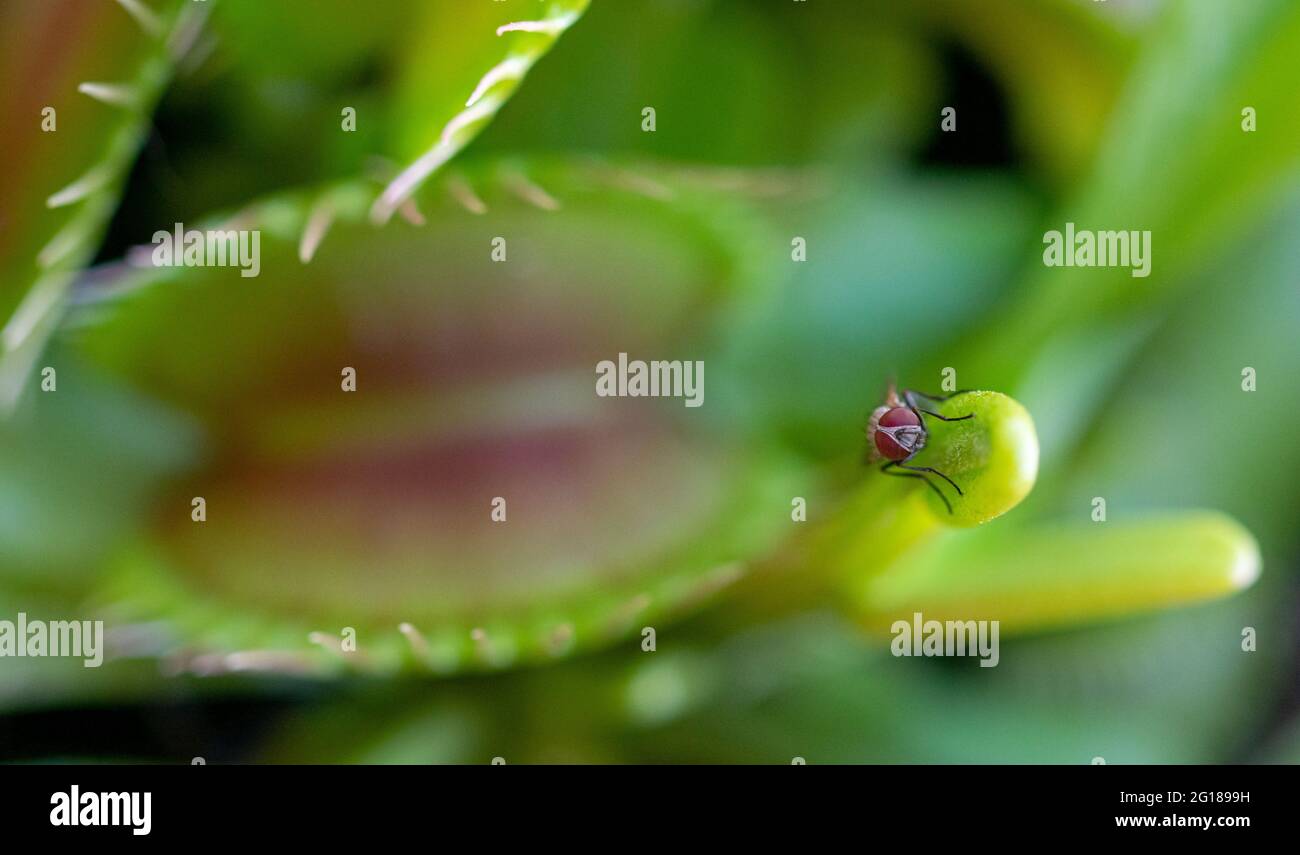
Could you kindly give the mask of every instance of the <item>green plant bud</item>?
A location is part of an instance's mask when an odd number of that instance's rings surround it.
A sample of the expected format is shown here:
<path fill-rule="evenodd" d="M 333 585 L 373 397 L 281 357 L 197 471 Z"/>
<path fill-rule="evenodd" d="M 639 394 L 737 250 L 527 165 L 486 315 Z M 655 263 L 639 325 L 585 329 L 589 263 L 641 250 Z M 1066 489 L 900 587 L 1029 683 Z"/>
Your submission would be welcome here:
<path fill-rule="evenodd" d="M 950 496 L 952 511 L 951 515 L 938 495 L 926 489 L 927 505 L 940 521 L 954 526 L 971 526 L 985 523 L 1008 512 L 1022 501 L 1034 485 L 1038 468 L 1039 448 L 1033 420 L 1022 405 L 1008 396 L 996 392 L 979 391 L 959 395 L 939 404 L 936 411 L 950 419 L 972 414 L 973 418 L 951 422 L 927 417 L 929 436 L 926 447 L 908 465 L 933 467 L 951 478 L 962 490 L 962 496 Z M 951 487 L 932 475 L 931 479 L 947 494 Z"/>

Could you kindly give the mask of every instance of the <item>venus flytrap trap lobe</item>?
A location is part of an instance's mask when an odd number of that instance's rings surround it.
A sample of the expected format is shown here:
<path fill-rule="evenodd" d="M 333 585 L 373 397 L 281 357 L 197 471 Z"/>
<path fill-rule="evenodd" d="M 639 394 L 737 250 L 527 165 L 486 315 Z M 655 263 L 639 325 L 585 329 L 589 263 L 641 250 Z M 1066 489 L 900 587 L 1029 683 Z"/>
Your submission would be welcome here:
<path fill-rule="evenodd" d="M 963 495 L 952 503 L 952 513 L 945 522 L 959 527 L 984 524 L 1011 510 L 1029 494 L 1037 477 L 1039 457 L 1038 441 L 1032 418 L 1021 404 L 1008 396 L 996 392 L 976 391 L 951 398 L 938 404 L 936 411 L 948 420 L 932 432 L 928 447 L 917 458 L 917 462 L 938 468 L 963 487 Z M 925 497 L 933 512 L 946 511 L 939 498 L 931 494 Z"/>
<path fill-rule="evenodd" d="M 437 123 L 438 141 L 405 170 L 397 170 L 386 157 L 376 157 L 385 187 L 370 207 L 371 221 L 378 226 L 387 223 L 395 212 L 416 227 L 424 224 L 424 217 L 413 195 L 427 179 L 457 155 L 507 102 L 528 71 L 584 12 L 589 0 L 553 0 L 540 9 L 540 20 L 490 23 L 511 12 L 504 4 L 481 5 L 472 10 L 432 3 L 421 12 L 429 18 L 425 25 L 416 24 L 408 70 L 416 78 L 399 85 L 407 93 L 397 98 L 406 108 L 399 123 L 399 136 L 412 137 Z M 448 37 L 440 25 L 449 8 L 454 10 L 454 30 L 478 34 L 456 39 L 456 68 L 427 82 L 419 75 L 427 72 L 430 34 L 435 42 Z M 327 197 L 322 197 L 302 231 L 298 258 L 305 264 L 311 262 L 328 232 L 336 213 Z M 501 172 L 500 181 L 520 198 L 544 210 L 559 210 L 560 202 L 520 170 L 505 170 Z M 464 104 L 442 104 L 450 81 L 467 69 L 480 68 L 493 61 L 477 80 Z M 470 183 L 461 176 L 445 185 L 446 192 L 473 214 L 486 213 L 486 207 Z M 499 60 L 503 46 L 509 52 Z"/>
<path fill-rule="evenodd" d="M 461 107 L 445 119 L 434 144 L 388 184 L 371 209 L 371 219 L 378 224 L 385 223 L 424 182 L 457 154 L 505 104 L 535 63 L 545 55 L 564 32 L 580 19 L 590 0 L 551 0 L 544 4 L 541 18 L 537 20 L 512 21 L 496 26 L 496 37 L 506 40 L 506 54 L 484 72 Z"/>
<path fill-rule="evenodd" d="M 176 661 L 180 670 L 429 671 L 442 674 L 545 661 L 633 636 L 640 627 L 694 606 L 740 577 L 745 559 L 760 554 L 785 530 L 764 524 L 798 481 L 799 464 L 759 438 L 719 437 L 706 420 L 683 418 L 680 402 L 598 397 L 592 386 L 591 366 L 622 344 L 659 350 L 659 337 L 681 336 L 682 318 L 723 312 L 751 286 L 746 260 L 732 258 L 755 238 L 735 235 L 742 218 L 720 218 L 714 195 L 665 173 L 671 202 L 625 188 L 610 166 L 511 160 L 429 183 L 418 196 L 432 229 L 372 228 L 366 215 L 371 189 L 360 182 L 268 200 L 246 208 L 242 225 L 263 231 L 264 266 L 257 288 L 235 287 L 203 268 L 137 269 L 111 289 L 117 295 L 85 307 L 99 316 L 74 334 L 85 357 L 192 413 L 219 434 L 214 462 L 178 494 L 206 496 L 210 512 L 203 526 L 161 510 L 154 536 L 122 555 L 100 597 L 136 622 L 164 618 L 200 654 Z M 477 219 L 447 192 L 452 181 L 468 181 L 535 272 L 522 280 L 474 251 Z M 297 259 L 324 198 L 333 214 L 328 249 L 304 270 Z M 359 656 L 321 646 L 333 626 L 356 626 Z M 560 214 L 517 191 L 520 174 L 564 203 Z M 364 382 L 355 395 L 336 393 L 338 364 L 354 365 Z M 509 522 L 488 522 L 487 497 L 509 497 Z M 574 228 L 604 236 L 589 252 L 574 251 Z M 199 368 L 206 354 L 221 354 L 220 382 Z M 675 499 L 649 508 L 637 497 L 646 488 Z M 191 361 L 157 359 L 183 340 Z M 265 342 L 274 341 L 284 357 L 267 367 Z M 603 317 L 600 325 L 569 330 L 574 318 Z"/>
<path fill-rule="evenodd" d="M 920 478 L 895 478 L 871 465 L 857 487 L 839 500 L 827 521 L 811 530 L 798 555 L 784 562 L 799 569 L 797 580 L 780 571 L 761 574 L 747 587 L 738 614 L 744 622 L 756 614 L 770 615 L 799 607 L 813 608 L 829 597 L 832 603 L 855 610 L 856 588 L 891 567 L 915 548 L 947 531 L 985 524 L 1012 510 L 1030 493 L 1037 476 L 1039 448 L 1032 418 L 1019 402 L 998 392 L 968 391 L 924 408 L 944 418 L 931 423 L 924 445 L 910 459 L 919 467 L 939 470 L 961 486 L 961 495 L 941 496 L 936 485 L 923 486 Z M 869 420 L 867 463 L 881 460 Z M 872 415 L 877 423 L 883 414 L 878 410 Z"/>
<path fill-rule="evenodd" d="M 1038 443 L 1032 419 L 1021 404 L 998 392 L 966 391 L 937 400 L 905 389 L 901 399 L 891 387 L 885 405 L 875 410 L 868 425 L 869 461 L 886 460 L 882 472 L 924 480 L 931 488 L 925 495 L 931 509 L 948 525 L 967 526 L 986 523 L 1015 507 L 1032 489 L 1038 470 Z M 950 500 L 926 474 L 938 475 L 959 494 Z M 910 470 L 905 473 L 890 472 L 895 466 Z M 927 422 L 926 415 L 938 422 Z"/>
<path fill-rule="evenodd" d="M 1010 633 L 1108 618 L 1216 598 L 1250 586 L 1259 574 L 1259 553 L 1251 534 L 1229 518 L 1208 511 L 1178 512 L 1143 520 L 1073 525 L 1014 522 L 967 534 L 943 525 L 945 518 L 955 527 L 983 524 L 1017 505 L 1033 487 L 1039 454 L 1030 416 L 1016 401 L 996 393 L 980 392 L 945 400 L 938 410 L 951 418 L 968 410 L 977 418 L 945 425 L 950 431 L 934 433 L 926 451 L 965 488 L 948 515 L 941 499 L 928 490 L 921 494 L 929 509 L 905 502 L 885 516 L 881 498 L 866 487 L 859 507 L 850 506 L 831 545 L 850 609 L 870 628 L 884 633 L 896 620 L 909 620 L 916 612 L 937 620 L 995 619 Z M 847 527 L 873 513 L 876 518 L 856 539 Z"/>
<path fill-rule="evenodd" d="M 875 497 L 888 496 L 879 505 L 856 521 L 859 536 L 871 529 L 880 539 L 870 545 L 875 569 L 888 568 L 891 580 L 894 579 L 893 570 L 898 569 L 904 576 L 910 573 L 914 556 L 907 550 L 909 541 L 923 544 L 926 550 L 940 540 L 965 540 L 986 535 L 988 531 L 967 532 L 949 531 L 935 506 L 938 501 L 932 493 L 919 485 L 897 484 L 885 484 L 886 479 L 870 476 Z M 433 627 L 428 638 L 411 623 L 400 624 L 399 633 L 407 640 L 413 654 L 421 660 L 428 659 L 430 668 L 436 671 L 454 671 L 464 666 L 461 646 L 467 633 L 473 647 L 472 655 L 482 661 L 473 667 L 500 667 L 512 659 L 511 645 L 518 646 L 517 639 L 529 640 L 533 632 L 518 620 L 507 619 L 499 623 L 479 616 L 477 620 L 456 627 L 454 632 L 444 633 L 444 627 Z M 228 666 L 232 670 L 253 669 L 286 670 L 285 663 L 294 661 L 291 654 L 277 654 L 272 651 L 238 650 L 239 645 L 253 643 L 254 633 L 248 630 L 246 624 L 239 624 L 237 614 L 214 612 L 206 616 L 212 624 L 226 622 L 239 629 L 222 632 L 217 646 L 233 647 L 237 650 L 223 658 L 205 660 L 203 664 L 217 669 Z M 319 246 L 326 229 L 315 225 L 333 218 L 322 213 L 318 218 L 314 212 L 328 207 L 323 205 L 315 206 L 304 202 L 292 206 L 292 214 L 283 218 L 293 224 L 289 230 L 293 232 L 302 260 L 309 260 Z M 661 600 L 657 593 L 651 594 L 644 591 L 633 593 L 629 591 L 613 596 L 596 611 L 602 612 L 611 623 L 616 616 L 621 621 L 632 620 L 645 613 Z M 564 615 L 558 615 L 552 620 L 537 620 L 535 625 L 537 642 L 552 645 L 552 651 L 564 650 L 566 640 L 571 641 L 574 637 L 574 624 L 564 621 Z M 496 80 L 484 75 L 465 106 L 471 107 L 500 82 L 511 79 L 519 69 L 516 64 L 503 64 L 496 73 Z M 534 186 L 555 190 L 555 195 L 548 198 L 567 203 L 571 188 L 561 183 L 554 189 L 548 180 Z M 316 262 L 322 269 L 323 278 L 328 279 L 334 270 L 332 252 L 325 252 Z M 487 205 L 475 195 L 471 186 L 468 204 L 463 205 L 468 212 L 483 213 Z M 304 626 L 320 632 L 333 625 L 316 619 L 316 614 L 305 617 Z M 406 207 L 415 203 L 409 199 L 397 210 L 413 222 L 420 218 L 418 209 Z M 986 563 L 976 562 L 968 566 L 953 566 L 953 573 L 972 571 L 977 574 L 988 569 Z M 282 642 L 288 646 L 301 645 L 305 631 L 294 627 L 295 636 Z M 527 194 L 502 182 L 502 187 L 523 201 L 528 202 Z M 597 634 L 580 625 L 577 633 L 585 641 Z M 1023 365 L 1035 362 L 1031 357 L 1023 352 L 1013 356 Z M 1014 519 L 1002 522 L 991 530 L 1001 533 L 1004 528 L 1019 521 Z M 819 514 L 834 512 L 830 503 L 824 502 L 816 509 Z M 453 190 L 448 182 L 443 185 L 448 194 L 462 200 L 465 196 Z M 452 653 L 441 658 L 437 651 L 437 643 L 445 644 L 444 650 L 454 649 Z M 282 628 L 286 622 L 278 615 L 272 615 L 268 621 Z M 342 230 L 346 242 L 347 222 L 356 220 L 349 214 L 344 214 Z M 183 287 L 191 284 L 189 276 L 183 276 L 174 283 Z M 493 201 L 494 210 L 498 203 L 492 196 L 492 188 L 486 188 L 483 194 Z M 1079 574 L 1080 584 L 1089 585 L 1091 577 L 1086 574 Z M 1017 549 L 1010 548 L 1001 560 L 1018 555 Z M 960 552 L 946 556 L 960 565 Z M 1232 560 L 1226 560 L 1215 572 L 1220 572 L 1223 566 L 1236 566 Z M 376 667 L 381 670 L 396 666 L 388 661 Z M 1061 622 L 1089 618 L 1067 615 Z M 725 584 L 729 576 L 720 572 L 720 584 Z M 783 647 L 782 660 L 788 662 L 791 658 Z M 797 485 L 801 490 L 809 485 L 806 478 Z M 905 560 L 895 561 L 893 557 L 906 552 Z M 505 751 L 514 763 L 517 757 L 515 752 Z M 365 305 L 363 299 L 353 306 L 354 310 Z M 328 670 L 332 664 L 319 665 L 319 670 Z M 1046 441 L 1048 428 L 1040 423 Z M 433 200 L 427 194 L 423 199 L 429 205 Z M 513 661 L 528 661 L 528 654 Z M 185 592 L 189 600 L 193 600 L 193 591 Z M 957 479 L 955 483 L 967 486 L 965 480 Z M 1038 416 L 1046 416 L 1045 412 L 1035 409 Z M 1233 579 L 1244 574 L 1228 573 Z M 327 378 L 327 383 L 336 383 L 336 378 Z M 313 663 L 308 663 L 308 670 L 318 667 Z M 53 246 L 50 254 L 54 255 L 59 246 Z M 39 317 L 43 313 L 37 312 L 28 316 Z M 935 433 L 942 431 L 945 426 L 939 425 Z M 1026 391 L 1022 387 L 1017 387 L 1020 395 Z M 144 579 L 140 585 L 148 585 L 150 580 Z M 814 757 L 814 752 L 806 751 L 808 757 Z M 1026 395 L 1026 401 L 1038 401 Z M 942 463 L 934 463 L 943 472 Z M 507 199 L 506 205 L 513 204 L 513 200 Z M 641 186 L 653 189 L 653 184 Z M 468 124 L 461 124 L 462 128 L 468 129 Z M 1206 550 L 1212 553 L 1222 555 L 1214 550 Z M 940 591 L 943 585 L 930 592 Z M 125 7 L 128 0 L 120 0 Z M 338 411 L 327 415 L 338 416 Z M 951 578 L 945 583 L 951 587 Z M 512 242 L 512 254 L 516 247 Z M 996 578 L 996 574 L 990 574 L 990 578 Z M 372 375 L 366 374 L 367 382 Z M 660 195 L 656 192 L 647 195 Z M 918 549 L 917 554 L 925 550 Z"/>
<path fill-rule="evenodd" d="M 13 309 L 0 334 L 0 413 L 13 410 L 26 388 L 31 369 L 59 321 L 74 274 L 89 262 L 117 200 L 122 183 L 145 138 L 150 112 L 206 17 L 208 5 L 169 0 L 154 8 L 138 0 L 120 0 L 93 13 L 118 17 L 130 22 L 127 35 L 109 51 L 103 51 L 104 37 L 121 29 L 114 20 L 98 22 L 101 54 L 84 53 L 68 61 L 56 56 L 49 62 L 63 73 L 83 73 L 72 66 L 87 65 L 87 73 L 102 74 L 109 71 L 100 59 L 105 53 L 130 67 L 121 73 L 128 80 L 80 80 L 75 83 L 76 94 L 60 90 L 40 94 L 55 103 L 62 122 L 43 140 L 35 166 L 65 151 L 49 141 L 77 140 L 67 151 L 97 137 L 103 142 L 97 161 L 60 189 L 48 193 L 44 205 L 52 211 L 77 207 L 68 217 L 40 216 L 33 227 L 26 224 L 30 217 L 11 217 L 9 222 L 18 222 L 18 246 L 35 239 L 43 242 L 30 256 L 0 257 L 0 271 L 7 280 L 32 283 L 17 304 L 15 295 L 0 295 L 0 306 Z M 76 95 L 98 103 L 98 115 L 65 102 Z M 45 163 L 46 169 L 30 169 L 33 175 L 61 174 L 66 165 Z M 69 13 L 65 5 L 49 4 L 51 17 Z M 19 204 L 26 194 L 13 193 L 12 203 Z M 0 181 L 2 195 L 11 196 Z M 57 72 L 48 77 L 58 82 Z"/>

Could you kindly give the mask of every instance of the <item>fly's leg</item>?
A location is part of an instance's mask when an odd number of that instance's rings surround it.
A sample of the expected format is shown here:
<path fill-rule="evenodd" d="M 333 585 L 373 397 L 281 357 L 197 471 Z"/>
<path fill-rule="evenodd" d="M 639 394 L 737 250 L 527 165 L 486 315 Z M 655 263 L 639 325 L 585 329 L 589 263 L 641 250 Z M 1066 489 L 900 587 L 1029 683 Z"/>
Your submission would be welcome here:
<path fill-rule="evenodd" d="M 903 393 L 903 397 L 910 409 L 920 417 L 921 412 L 946 422 L 967 420 L 974 417 L 974 413 L 959 417 L 946 417 L 930 410 L 923 409 L 919 406 L 918 399 L 925 399 L 935 401 L 944 401 L 975 390 L 960 390 L 947 396 L 935 396 L 922 393 L 907 388 Z"/>
<path fill-rule="evenodd" d="M 891 461 L 881 466 L 881 471 L 886 474 L 899 477 L 917 478 L 926 483 L 940 498 L 943 502 L 950 515 L 953 513 L 951 505 L 938 486 L 923 474 L 915 472 L 898 472 L 895 467 L 910 469 L 914 467 L 905 467 L 897 461 Z"/>
<path fill-rule="evenodd" d="M 955 489 L 959 496 L 964 495 L 960 487 L 947 476 L 932 467 L 921 467 L 909 466 L 902 462 L 895 462 L 899 468 L 921 473 L 931 473 L 943 479 Z"/>

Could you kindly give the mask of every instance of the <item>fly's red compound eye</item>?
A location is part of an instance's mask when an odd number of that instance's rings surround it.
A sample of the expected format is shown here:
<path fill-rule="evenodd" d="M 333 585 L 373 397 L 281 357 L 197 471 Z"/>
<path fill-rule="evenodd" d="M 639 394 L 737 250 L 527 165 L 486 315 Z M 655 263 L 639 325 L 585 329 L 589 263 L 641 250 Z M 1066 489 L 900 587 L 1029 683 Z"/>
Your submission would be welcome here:
<path fill-rule="evenodd" d="M 922 414 L 929 415 L 943 422 L 956 422 L 974 418 L 974 414 L 955 417 L 946 416 L 921 406 L 921 399 L 944 401 L 971 391 L 963 390 L 945 397 L 926 395 L 910 390 L 904 390 L 901 400 L 891 382 L 884 404 L 873 412 L 868 427 L 868 434 L 877 454 L 887 461 L 880 469 L 886 474 L 923 480 L 937 494 L 951 515 L 953 507 L 940 488 L 926 477 L 930 473 L 946 481 L 959 496 L 963 495 L 961 488 L 949 477 L 933 467 L 908 465 L 908 461 L 926 445 L 928 433 Z"/>
<path fill-rule="evenodd" d="M 923 443 L 924 428 L 918 415 L 906 407 L 894 407 L 880 416 L 873 438 L 876 447 L 881 456 L 888 460 L 895 461 L 904 460 L 918 450 Z"/>

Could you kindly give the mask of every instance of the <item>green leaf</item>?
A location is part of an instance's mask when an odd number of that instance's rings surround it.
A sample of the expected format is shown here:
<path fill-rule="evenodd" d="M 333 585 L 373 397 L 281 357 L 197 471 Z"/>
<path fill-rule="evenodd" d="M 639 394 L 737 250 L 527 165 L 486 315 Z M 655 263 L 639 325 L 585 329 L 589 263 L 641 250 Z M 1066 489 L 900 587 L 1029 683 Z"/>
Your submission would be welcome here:
<path fill-rule="evenodd" d="M 922 612 L 928 620 L 999 620 L 1002 633 L 1023 632 L 1117 617 L 1212 599 L 1249 587 L 1260 573 L 1259 549 L 1252 535 L 1230 518 L 1210 511 L 1169 513 L 1140 520 L 998 528 L 976 534 L 939 536 L 904 556 L 886 571 L 863 582 L 855 600 L 865 623 L 882 630 L 898 619 L 910 620 L 913 612 Z"/>
<path fill-rule="evenodd" d="M 1203 273 L 1205 284 L 1190 295 L 1146 342 L 1140 360 L 1104 391 L 1105 411 L 1095 420 L 1088 440 L 1071 459 L 1055 492 L 1062 504 L 1103 494 L 1112 509 L 1182 505 L 1217 507 L 1235 516 L 1260 538 L 1268 561 L 1289 561 L 1288 545 L 1294 541 L 1296 505 L 1300 492 L 1294 473 L 1300 468 L 1300 444 L 1295 442 L 1294 414 L 1300 411 L 1300 386 L 1285 380 L 1300 362 L 1300 339 L 1294 334 L 1296 317 L 1300 317 L 1300 291 L 1295 287 L 1294 271 L 1300 268 L 1300 250 L 1294 238 L 1300 228 L 1300 197 L 1293 197 L 1287 214 Z M 1231 453 L 1242 441 L 1242 424 L 1250 425 L 1250 453 Z M 1246 370 L 1258 379 L 1255 392 L 1244 390 Z M 1140 448 L 1140 465 L 1135 465 L 1134 450 Z M 1124 419 L 1106 417 L 1110 413 L 1124 413 Z"/>
<path fill-rule="evenodd" d="M 1017 380 L 1035 365 L 1030 357 L 1066 329 L 1083 326 L 1100 338 L 1108 325 L 1143 317 L 1163 307 L 1193 280 L 1195 272 L 1274 210 L 1300 161 L 1300 118 L 1289 82 L 1300 75 L 1300 5 L 1284 0 L 1257 0 L 1228 5 L 1211 0 L 1168 3 L 1149 35 L 1127 87 L 1116 106 L 1090 175 L 1061 207 L 1047 228 L 1060 229 L 1072 221 L 1082 230 L 1139 230 L 1152 232 L 1150 277 L 1134 278 L 1128 268 L 1042 267 L 1038 245 L 1016 299 L 1002 312 L 996 329 L 982 330 L 976 345 L 978 375 L 1018 389 Z M 1250 133 L 1242 128 L 1244 108 L 1256 110 L 1259 129 Z"/>

